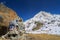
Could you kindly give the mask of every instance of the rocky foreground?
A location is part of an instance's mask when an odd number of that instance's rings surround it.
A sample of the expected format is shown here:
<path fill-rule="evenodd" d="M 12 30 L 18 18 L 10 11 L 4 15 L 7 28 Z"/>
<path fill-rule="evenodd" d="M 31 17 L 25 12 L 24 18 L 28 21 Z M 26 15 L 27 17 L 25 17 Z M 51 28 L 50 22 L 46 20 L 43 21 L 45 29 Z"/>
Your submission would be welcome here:
<path fill-rule="evenodd" d="M 15 11 L 14 11 L 10 8 L 9 8 L 2 3 L 0 3 L 0 36 L 1 36 L 7 33 L 8 32 L 8 28 L 9 22 L 17 18 L 18 16 Z"/>

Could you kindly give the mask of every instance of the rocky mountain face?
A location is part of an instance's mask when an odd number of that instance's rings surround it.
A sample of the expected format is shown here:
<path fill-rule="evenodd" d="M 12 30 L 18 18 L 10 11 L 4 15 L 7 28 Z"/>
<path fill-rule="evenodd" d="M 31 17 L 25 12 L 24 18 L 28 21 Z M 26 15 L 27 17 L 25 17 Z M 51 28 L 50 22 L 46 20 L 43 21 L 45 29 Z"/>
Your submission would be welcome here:
<path fill-rule="evenodd" d="M 18 16 L 17 16 L 16 12 L 11 9 L 7 7 L 3 4 L 0 4 L 0 25 L 8 26 L 9 22 L 12 20 L 16 19 Z"/>
<path fill-rule="evenodd" d="M 23 38 L 25 34 L 24 35 L 25 31 L 25 24 L 24 26 L 22 18 L 19 17 L 16 12 L 11 9 L 7 7 L 2 3 L 0 5 L 0 39 L 3 40 L 19 40 L 17 39 L 21 40 L 25 39 Z M 21 38 L 20 39 L 20 37 L 21 37 Z"/>
<path fill-rule="evenodd" d="M 14 11 L 11 9 L 7 7 L 2 3 L 0 5 L 0 36 L 5 34 L 8 30 L 8 28 L 9 22 L 17 18 L 18 18 L 18 16 L 15 11 Z"/>
<path fill-rule="evenodd" d="M 26 33 L 39 34 L 43 34 L 41 33 L 45 34 L 49 34 L 60 35 L 60 15 L 55 14 L 57 15 L 54 14 L 54 15 L 50 13 L 44 11 L 40 11 L 42 12 L 37 13 L 34 17 L 24 22 L 25 26 Z"/>

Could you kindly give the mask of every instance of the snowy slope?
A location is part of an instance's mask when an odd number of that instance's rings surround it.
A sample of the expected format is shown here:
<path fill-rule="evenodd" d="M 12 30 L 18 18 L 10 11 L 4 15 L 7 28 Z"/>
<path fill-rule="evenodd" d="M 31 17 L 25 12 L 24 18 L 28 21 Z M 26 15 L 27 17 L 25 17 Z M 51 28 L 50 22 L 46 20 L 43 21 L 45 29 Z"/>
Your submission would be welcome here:
<path fill-rule="evenodd" d="M 44 11 L 41 11 L 35 15 L 34 17 L 24 22 L 25 26 L 26 33 L 41 34 L 41 33 L 46 33 L 46 34 L 56 34 L 56 35 L 60 35 L 60 15 L 53 15 Z M 40 24 L 38 26 L 37 23 L 42 23 L 44 25 L 40 26 Z M 36 31 L 35 29 L 37 29 Z M 34 28 L 36 28 L 34 29 Z M 38 27 L 39 27 L 39 28 Z M 38 28 L 38 29 L 37 28 Z M 33 29 L 34 29 L 34 30 Z"/>

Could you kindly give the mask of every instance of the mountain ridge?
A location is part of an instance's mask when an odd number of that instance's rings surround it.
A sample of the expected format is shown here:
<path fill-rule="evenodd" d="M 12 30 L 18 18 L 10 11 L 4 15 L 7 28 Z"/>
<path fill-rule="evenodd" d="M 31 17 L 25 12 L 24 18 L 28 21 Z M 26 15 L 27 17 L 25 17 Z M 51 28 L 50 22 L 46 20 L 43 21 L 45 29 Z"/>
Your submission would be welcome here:
<path fill-rule="evenodd" d="M 53 14 L 44 11 L 41 11 L 35 15 L 34 17 L 30 18 L 30 19 L 23 23 L 25 24 L 25 29 L 27 33 L 33 33 L 33 34 L 41 34 L 41 33 L 46 33 L 46 34 L 55 34 L 55 35 L 60 35 L 60 15 L 56 15 L 56 14 L 53 15 Z M 37 24 L 40 23 L 39 25 L 42 24 L 42 26 L 39 26 L 39 28 L 37 29 Z M 33 29 L 35 29 L 33 30 Z M 37 23 L 36 22 L 37 22 Z M 35 24 L 36 23 L 36 24 Z M 34 31 L 35 30 L 35 31 Z"/>

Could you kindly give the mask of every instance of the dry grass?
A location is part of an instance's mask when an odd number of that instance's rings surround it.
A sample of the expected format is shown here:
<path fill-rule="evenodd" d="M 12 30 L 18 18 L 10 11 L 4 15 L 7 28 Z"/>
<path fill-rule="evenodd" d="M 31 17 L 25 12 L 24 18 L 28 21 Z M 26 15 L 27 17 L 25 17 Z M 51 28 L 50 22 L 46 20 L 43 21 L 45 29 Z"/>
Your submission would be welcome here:
<path fill-rule="evenodd" d="M 54 35 L 42 34 L 27 34 L 26 40 L 60 40 L 60 36 Z M 4 39 L 0 38 L 0 40 L 7 40 L 9 39 Z"/>
<path fill-rule="evenodd" d="M 28 34 L 28 37 L 31 37 L 26 40 L 60 40 L 60 36 L 54 35 L 42 34 Z"/>

